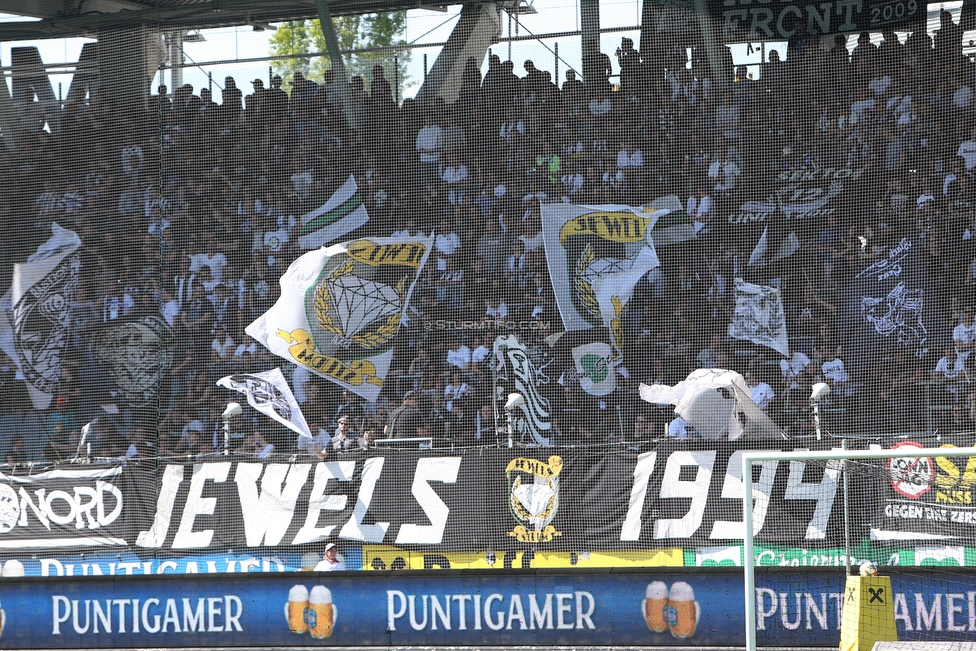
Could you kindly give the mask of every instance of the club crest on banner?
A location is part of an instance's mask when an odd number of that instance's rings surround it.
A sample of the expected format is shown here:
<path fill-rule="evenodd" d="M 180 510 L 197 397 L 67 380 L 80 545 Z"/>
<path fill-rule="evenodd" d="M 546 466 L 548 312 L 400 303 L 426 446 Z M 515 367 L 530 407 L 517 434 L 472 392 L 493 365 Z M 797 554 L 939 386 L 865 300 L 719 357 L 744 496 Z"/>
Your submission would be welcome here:
<path fill-rule="evenodd" d="M 169 371 L 175 356 L 176 338 L 165 320 L 159 317 L 149 316 L 125 322 L 111 322 L 97 329 L 89 339 L 89 345 L 96 359 L 107 371 L 114 381 L 122 395 L 135 404 L 146 404 L 156 396 L 162 377 Z"/>
<path fill-rule="evenodd" d="M 291 265 L 281 279 L 282 295 L 276 304 L 247 328 L 246 332 L 275 353 L 347 388 L 368 400 L 377 400 L 392 358 L 393 339 L 398 331 L 415 283 L 422 271 L 431 247 L 429 238 L 377 238 L 358 240 L 312 251 L 302 256 Z"/>
<path fill-rule="evenodd" d="M 549 542 L 563 534 L 551 524 L 559 510 L 559 475 L 563 468 L 563 462 L 561 456 L 553 455 L 546 461 L 523 457 L 514 458 L 505 469 L 508 486 L 509 505 L 510 511 L 517 524 L 507 535 L 525 543 L 536 543 Z"/>

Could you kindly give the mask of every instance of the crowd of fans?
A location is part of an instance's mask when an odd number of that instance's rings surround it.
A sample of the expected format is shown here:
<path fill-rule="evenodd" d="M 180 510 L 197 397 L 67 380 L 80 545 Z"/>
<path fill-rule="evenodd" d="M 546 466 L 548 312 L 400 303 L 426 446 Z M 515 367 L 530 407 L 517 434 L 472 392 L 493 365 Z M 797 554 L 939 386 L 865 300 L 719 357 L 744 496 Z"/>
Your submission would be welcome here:
<path fill-rule="evenodd" d="M 494 337 L 514 331 L 533 351 L 562 328 L 544 255 L 540 211 L 546 202 L 641 205 L 663 195 L 676 194 L 694 223 L 698 239 L 658 250 L 663 266 L 639 284 L 624 316 L 625 358 L 616 392 L 601 399 L 549 377 L 555 442 L 582 443 L 695 436 L 666 409 L 642 403 L 634 390 L 639 382 L 674 384 L 696 368 L 730 368 L 745 375 L 757 404 L 792 436 L 811 433 L 810 386 L 821 380 L 833 385 L 826 423 L 840 432 L 869 435 L 929 428 L 933 412 L 944 429 L 972 430 L 976 407 L 968 389 L 976 331 L 973 318 L 976 260 L 970 240 L 972 167 L 976 166 L 975 65 L 962 51 L 963 30 L 945 13 L 936 34 L 884 32 L 883 39 L 834 37 L 830 49 L 799 22 L 785 52 L 770 51 L 757 80 L 723 48 L 717 60 L 665 33 L 643 54 L 624 38 L 616 62 L 593 47 L 585 50 L 580 72 L 569 70 L 561 86 L 527 60 L 519 77 L 512 62 L 491 56 L 484 76 L 477 61 L 467 62 L 456 102 L 396 100 L 382 67 L 349 81 L 353 115 L 347 120 L 334 78 L 256 81 L 247 95 L 228 76 L 217 98 L 206 89 L 160 87 L 144 108 L 122 106 L 104 94 L 67 106 L 56 122 L 28 93 L 19 100 L 21 138 L 16 149 L 0 154 L 0 168 L 10 181 L 1 207 L 6 260 L 21 261 L 49 236 L 52 221 L 77 232 L 83 240 L 82 271 L 58 396 L 48 411 L 36 412 L 11 360 L 0 363 L 0 453 L 9 462 L 74 455 L 81 426 L 100 414 L 99 450 L 106 454 L 203 454 L 219 445 L 220 414 L 232 394 L 213 383 L 226 374 L 284 367 L 317 440 L 302 442 L 251 411 L 233 424 L 243 450 L 261 456 L 276 453 L 328 456 L 390 434 L 431 437 L 460 445 L 496 443 L 489 364 Z M 280 275 L 302 251 L 297 242 L 298 217 L 324 203 L 353 173 L 372 219 L 362 232 L 376 235 L 437 233 L 433 252 L 396 343 L 394 364 L 381 398 L 374 404 L 270 355 L 243 331 L 278 299 Z M 895 346 L 870 359 L 849 348 L 843 314 L 852 277 L 903 237 L 922 238 L 938 322 L 927 324 L 931 339 L 946 344 L 922 358 Z M 832 214 L 793 224 L 803 246 L 793 256 L 767 267 L 746 266 L 764 223 L 743 227 L 728 220 L 743 202 L 767 196 L 778 173 L 817 166 L 858 170 L 856 181 L 831 202 Z M 161 315 L 176 333 L 178 349 L 155 398 L 149 405 L 126 405 L 88 351 L 86 335 L 112 320 Z M 782 288 L 792 357 L 726 337 L 735 276 Z"/>

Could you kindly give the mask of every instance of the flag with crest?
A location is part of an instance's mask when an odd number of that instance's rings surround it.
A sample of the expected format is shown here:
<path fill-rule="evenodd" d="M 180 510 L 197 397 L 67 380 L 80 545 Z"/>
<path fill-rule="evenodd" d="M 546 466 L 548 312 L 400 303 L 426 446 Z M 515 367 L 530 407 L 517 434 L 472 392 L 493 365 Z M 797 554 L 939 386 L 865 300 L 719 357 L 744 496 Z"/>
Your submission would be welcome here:
<path fill-rule="evenodd" d="M 69 336 L 71 320 L 71 307 L 79 281 L 81 265 L 80 253 L 81 239 L 76 233 L 52 223 L 52 237 L 39 247 L 25 262 L 14 265 L 11 287 L 0 300 L 0 347 L 21 370 L 35 409 L 46 410 L 60 385 L 62 358 Z"/>
<path fill-rule="evenodd" d="M 378 397 L 391 362 L 394 340 L 432 246 L 431 238 L 364 238 L 309 252 L 297 259 L 281 277 L 281 296 L 274 306 L 245 329 L 248 334 L 275 354 L 334 382 L 373 402 Z"/>

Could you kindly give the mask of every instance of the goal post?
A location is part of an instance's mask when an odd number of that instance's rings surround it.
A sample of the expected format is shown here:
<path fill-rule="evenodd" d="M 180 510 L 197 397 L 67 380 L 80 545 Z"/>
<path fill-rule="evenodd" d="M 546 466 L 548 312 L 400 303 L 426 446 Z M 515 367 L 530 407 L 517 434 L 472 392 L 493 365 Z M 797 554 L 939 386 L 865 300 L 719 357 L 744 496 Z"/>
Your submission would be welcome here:
<path fill-rule="evenodd" d="M 861 450 L 835 449 L 827 451 L 808 451 L 744 450 L 741 456 L 743 484 L 742 502 L 743 522 L 745 526 L 743 553 L 746 650 L 753 651 L 757 650 L 757 621 L 756 614 L 757 602 L 756 593 L 754 531 L 754 486 L 752 468 L 755 463 L 787 461 L 840 461 L 844 487 L 845 529 L 849 526 L 850 517 L 847 484 L 848 461 L 859 460 L 876 460 L 902 458 L 976 457 L 976 447 L 907 448 L 901 447 L 896 449 L 875 449 Z M 845 560 L 845 574 L 850 571 L 850 553 L 848 540 L 847 556 Z"/>

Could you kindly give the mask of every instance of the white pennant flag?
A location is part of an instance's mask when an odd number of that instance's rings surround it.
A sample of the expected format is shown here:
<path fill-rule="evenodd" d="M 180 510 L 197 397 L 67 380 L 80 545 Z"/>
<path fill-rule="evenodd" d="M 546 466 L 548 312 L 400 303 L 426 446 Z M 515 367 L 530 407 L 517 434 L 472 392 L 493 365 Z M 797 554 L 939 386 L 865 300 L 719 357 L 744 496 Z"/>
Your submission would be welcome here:
<path fill-rule="evenodd" d="M 298 238 L 302 249 L 313 249 L 327 244 L 366 224 L 370 220 L 354 177 L 350 175 L 346 182 L 332 195 L 326 203 L 301 217 L 301 227 L 298 232 Z"/>
<path fill-rule="evenodd" d="M 220 386 L 237 391 L 245 395 L 250 406 L 303 436 L 312 438 L 309 427 L 289 386 L 279 368 L 268 371 L 251 374 L 242 373 L 223 377 L 215 383 Z"/>

